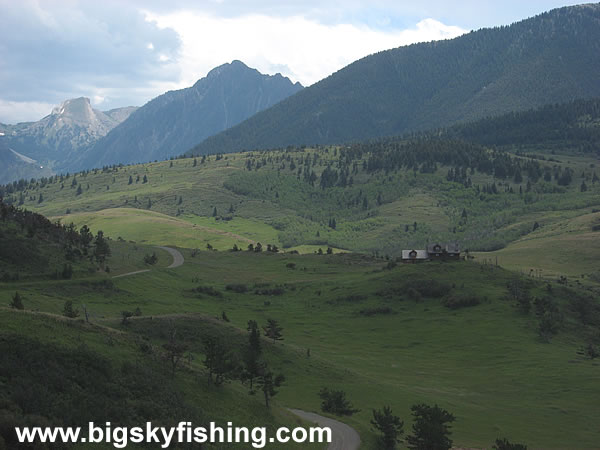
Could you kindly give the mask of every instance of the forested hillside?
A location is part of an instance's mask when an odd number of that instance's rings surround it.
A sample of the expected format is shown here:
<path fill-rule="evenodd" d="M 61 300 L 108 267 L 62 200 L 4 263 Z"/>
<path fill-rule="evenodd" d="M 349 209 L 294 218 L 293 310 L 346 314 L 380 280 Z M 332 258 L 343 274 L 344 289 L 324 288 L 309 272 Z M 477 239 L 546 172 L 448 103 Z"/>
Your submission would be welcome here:
<path fill-rule="evenodd" d="M 277 105 L 220 134 L 208 139 L 192 149 L 188 154 L 201 154 L 284 147 L 288 145 L 336 144 L 381 136 L 397 135 L 409 131 L 429 129 L 504 113 L 528 109 L 546 104 L 600 96 L 600 58 L 600 7 L 597 3 L 554 10 L 509 26 L 479 30 L 452 40 L 417 44 L 381 52 L 361 59 Z"/>
<path fill-rule="evenodd" d="M 547 105 L 537 109 L 519 112 L 513 112 L 497 117 L 492 117 L 473 122 L 457 125 L 442 131 L 441 135 L 447 137 L 458 138 L 488 146 L 503 147 L 511 147 L 515 149 L 529 149 L 553 152 L 591 154 L 600 154 L 600 100 L 596 99 L 574 101 L 564 104 L 557 104 Z"/>

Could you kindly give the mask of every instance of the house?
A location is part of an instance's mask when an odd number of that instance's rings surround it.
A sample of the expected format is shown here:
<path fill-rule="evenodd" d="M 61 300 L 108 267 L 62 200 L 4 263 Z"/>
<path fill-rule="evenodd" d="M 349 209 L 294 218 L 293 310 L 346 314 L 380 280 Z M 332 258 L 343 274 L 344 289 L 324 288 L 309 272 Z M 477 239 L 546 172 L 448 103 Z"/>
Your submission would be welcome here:
<path fill-rule="evenodd" d="M 402 250 L 402 262 L 410 263 L 433 260 L 460 260 L 460 249 L 457 243 L 444 244 L 435 243 L 433 244 L 429 244 L 425 250 Z"/>
<path fill-rule="evenodd" d="M 443 259 L 444 255 L 444 251 L 445 249 L 441 244 L 437 243 L 433 244 L 429 244 L 427 247 L 427 252 L 429 256 L 430 259 L 434 260 Z"/>
<path fill-rule="evenodd" d="M 402 250 L 402 261 L 408 263 L 414 263 L 418 262 L 427 261 L 429 258 L 426 250 L 416 250 Z"/>
<path fill-rule="evenodd" d="M 455 244 L 447 244 L 445 248 L 445 254 L 446 259 L 456 260 L 460 259 L 460 249 L 458 245 L 459 244 L 453 243 Z"/>

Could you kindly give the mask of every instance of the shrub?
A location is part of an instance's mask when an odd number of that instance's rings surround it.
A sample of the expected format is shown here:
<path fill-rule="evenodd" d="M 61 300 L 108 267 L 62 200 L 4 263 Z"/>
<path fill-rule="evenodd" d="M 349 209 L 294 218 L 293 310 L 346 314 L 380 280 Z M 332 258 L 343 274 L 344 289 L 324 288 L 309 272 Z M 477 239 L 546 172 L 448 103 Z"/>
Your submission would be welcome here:
<path fill-rule="evenodd" d="M 351 403 L 346 398 L 345 392 L 341 390 L 331 390 L 327 388 L 322 388 L 318 394 L 322 401 L 321 408 L 324 412 L 328 412 L 340 416 L 345 415 L 349 416 L 361 410 L 354 409 Z"/>
<path fill-rule="evenodd" d="M 245 293 L 249 290 L 248 289 L 247 285 L 243 284 L 230 284 L 226 285 L 226 290 L 231 291 L 238 293 Z"/>
<path fill-rule="evenodd" d="M 440 298 L 446 295 L 451 291 L 452 287 L 450 284 L 446 283 L 433 279 L 424 279 L 420 280 L 411 280 L 404 284 L 403 289 L 407 291 L 413 289 L 418 292 L 424 297 L 433 298 Z"/>
<path fill-rule="evenodd" d="M 480 302 L 479 298 L 473 295 L 452 295 L 447 297 L 442 300 L 442 304 L 446 307 L 450 309 L 458 309 L 462 308 L 475 306 L 481 303 Z"/>
<path fill-rule="evenodd" d="M 11 304 L 10 302 L 10 307 L 14 309 L 22 310 L 25 308 L 24 307 L 21 296 L 17 291 L 12 298 Z"/>
<path fill-rule="evenodd" d="M 388 315 L 396 313 L 391 308 L 387 307 L 373 307 L 371 308 L 366 308 L 359 310 L 359 314 L 368 317 L 376 315 Z"/>
<path fill-rule="evenodd" d="M 367 299 L 367 295 L 362 295 L 359 294 L 355 295 L 350 295 L 342 297 L 338 297 L 336 301 L 339 302 L 348 302 L 350 303 L 363 301 Z"/>
<path fill-rule="evenodd" d="M 211 286 L 199 286 L 191 290 L 195 293 L 208 295 L 213 297 L 222 298 L 223 294 L 222 293 Z"/>
<path fill-rule="evenodd" d="M 276 287 L 274 288 L 270 288 L 258 289 L 253 292 L 257 295 L 277 296 L 281 295 L 285 293 L 285 289 L 282 287 Z"/>
<path fill-rule="evenodd" d="M 144 263 L 149 265 L 153 265 L 157 263 L 158 259 L 158 258 L 155 252 L 154 252 L 150 255 L 146 254 L 144 257 Z"/>
<path fill-rule="evenodd" d="M 66 300 L 63 309 L 63 315 L 70 318 L 75 318 L 75 317 L 79 316 L 79 311 L 73 307 L 73 302 L 70 300 Z"/>

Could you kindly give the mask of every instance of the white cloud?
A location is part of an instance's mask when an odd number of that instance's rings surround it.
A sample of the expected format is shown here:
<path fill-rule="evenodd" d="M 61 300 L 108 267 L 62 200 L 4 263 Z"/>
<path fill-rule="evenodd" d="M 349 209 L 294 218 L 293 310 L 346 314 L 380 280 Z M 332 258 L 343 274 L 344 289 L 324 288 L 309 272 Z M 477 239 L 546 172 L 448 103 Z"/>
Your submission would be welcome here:
<path fill-rule="evenodd" d="M 166 14 L 161 14 L 145 11 L 147 21 L 156 23 L 161 29 L 170 28 L 179 35 L 182 46 L 176 61 L 180 68 L 181 78 L 179 82 L 180 87 L 191 85 L 214 67 L 237 58 L 264 73 L 274 73 L 280 71 L 284 75 L 307 86 L 316 82 L 354 61 L 371 53 L 412 43 L 450 38 L 463 34 L 467 30 L 454 26 L 449 26 L 433 19 L 422 20 L 412 28 L 400 30 L 388 29 L 381 30 L 352 24 L 323 24 L 301 16 L 279 17 L 255 14 L 229 18 L 223 18 L 195 11 L 182 11 Z"/>
<path fill-rule="evenodd" d="M 157 0 L 104 0 L 100 3 L 65 0 L 57 2 L 0 0 L 0 84 L 3 88 L 0 98 L 0 123 L 38 120 L 49 113 L 53 106 L 69 98 L 85 96 L 90 98 L 95 106 L 107 109 L 128 105 L 140 106 L 166 91 L 190 86 L 216 66 L 238 59 L 264 73 L 280 73 L 308 86 L 352 62 L 371 53 L 416 42 L 455 37 L 465 30 L 423 17 L 439 17 L 436 13 L 419 15 L 398 23 L 401 6 L 387 0 L 375 0 L 365 3 L 354 0 L 304 0 L 247 2 L 243 0 L 215 0 L 200 2 L 189 0 L 172 0 L 167 3 Z"/>
<path fill-rule="evenodd" d="M 10 118 L 10 120 L 6 120 L 5 123 L 11 123 L 11 124 L 36 120 L 40 119 L 51 113 L 54 106 L 52 103 L 38 102 L 29 102 L 7 101 L 0 99 L 0 118 Z"/>

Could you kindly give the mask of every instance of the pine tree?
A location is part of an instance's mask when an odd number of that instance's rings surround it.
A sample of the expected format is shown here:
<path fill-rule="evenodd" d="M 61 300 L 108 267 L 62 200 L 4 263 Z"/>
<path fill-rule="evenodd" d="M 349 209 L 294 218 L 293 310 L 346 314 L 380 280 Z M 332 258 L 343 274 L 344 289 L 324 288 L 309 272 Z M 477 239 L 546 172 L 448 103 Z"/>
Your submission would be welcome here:
<path fill-rule="evenodd" d="M 269 369 L 265 368 L 262 373 L 258 379 L 258 386 L 263 392 L 265 400 L 266 407 L 268 408 L 270 404 L 270 399 L 279 392 L 274 388 L 280 387 L 285 380 L 285 378 L 282 374 L 274 375 Z"/>
<path fill-rule="evenodd" d="M 275 319 L 270 319 L 270 317 L 267 321 L 267 325 L 263 327 L 264 333 L 265 331 L 265 336 L 273 340 L 274 343 L 277 340 L 283 340 L 282 331 L 283 329 L 278 323 Z"/>
<path fill-rule="evenodd" d="M 432 407 L 424 404 L 412 405 L 412 414 L 414 418 L 413 431 L 413 435 L 407 437 L 407 447 L 412 450 L 423 450 L 428 449 L 447 450 L 452 447 L 451 433 L 449 424 L 456 419 L 453 415 L 436 405 Z"/>
<path fill-rule="evenodd" d="M 66 300 L 63 309 L 63 314 L 65 317 L 74 318 L 80 315 L 78 310 L 73 308 L 73 302 L 70 300 Z"/>
<path fill-rule="evenodd" d="M 18 292 L 15 292 L 15 294 L 12 298 L 12 300 L 9 306 L 12 308 L 19 310 L 23 310 L 25 308 L 24 307 L 21 296 Z"/>
<path fill-rule="evenodd" d="M 382 433 L 381 442 L 383 450 L 394 450 L 399 439 L 399 436 L 403 434 L 403 427 L 404 423 L 399 417 L 392 414 L 392 410 L 389 406 L 385 406 L 382 410 L 373 410 L 373 419 L 370 421 L 374 428 Z"/>

